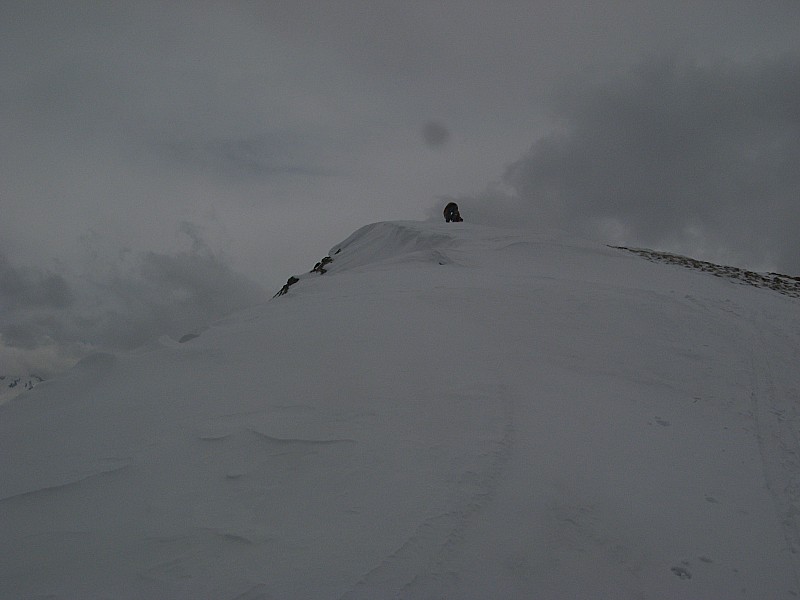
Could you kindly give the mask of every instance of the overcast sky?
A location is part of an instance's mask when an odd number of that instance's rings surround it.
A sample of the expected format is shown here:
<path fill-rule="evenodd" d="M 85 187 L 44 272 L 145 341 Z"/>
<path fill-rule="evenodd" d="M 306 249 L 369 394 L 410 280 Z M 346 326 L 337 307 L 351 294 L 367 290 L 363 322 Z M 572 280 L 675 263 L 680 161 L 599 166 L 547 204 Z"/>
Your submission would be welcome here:
<path fill-rule="evenodd" d="M 557 227 L 610 243 L 655 247 L 755 269 L 800 273 L 800 1 L 682 1 L 406 1 L 92 2 L 5 0 L 0 7 L 0 370 L 56 369 L 93 349 L 128 349 L 160 333 L 178 336 L 230 310 L 270 297 L 290 275 L 309 268 L 331 247 L 362 225 L 379 220 L 437 218 L 446 199 L 457 198 L 467 221 Z"/>

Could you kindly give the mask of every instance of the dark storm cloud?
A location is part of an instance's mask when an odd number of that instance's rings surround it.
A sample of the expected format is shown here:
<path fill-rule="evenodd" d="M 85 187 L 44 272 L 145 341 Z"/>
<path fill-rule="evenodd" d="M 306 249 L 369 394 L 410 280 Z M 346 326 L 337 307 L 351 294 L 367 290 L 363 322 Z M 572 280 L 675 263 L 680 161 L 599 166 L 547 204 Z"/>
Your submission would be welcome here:
<path fill-rule="evenodd" d="M 800 168 L 800 57 L 789 57 L 745 65 L 729 63 L 702 66 L 673 60 L 648 60 L 625 75 L 593 87 L 574 86 L 560 94 L 553 108 L 561 129 L 537 141 L 522 158 L 509 166 L 502 179 L 504 192 L 494 193 L 514 207 L 515 216 L 610 238 L 614 241 L 678 249 L 722 260 L 733 260 L 800 273 Z"/>
<path fill-rule="evenodd" d="M 0 254 L 0 306 L 3 311 L 15 310 L 20 307 L 45 308 L 52 308 L 59 309 L 68 307 L 73 302 L 73 296 L 68 284 L 60 275 L 31 268 L 15 267 L 10 264 L 6 257 Z"/>
<path fill-rule="evenodd" d="M 2 374 L 3 345 L 11 346 L 26 350 L 35 349 L 41 342 L 47 343 L 49 333 L 58 327 L 58 321 L 53 315 L 70 309 L 75 299 L 69 284 L 61 275 L 37 269 L 12 265 L 4 255 L 0 254 L 0 337 L 0 374 Z"/>
<path fill-rule="evenodd" d="M 98 318 L 100 325 L 92 331 L 91 343 L 108 349 L 131 349 L 161 335 L 168 335 L 177 339 L 189 331 L 240 308 L 258 303 L 266 298 L 264 291 L 257 285 L 235 271 L 220 254 L 213 252 L 205 241 L 199 228 L 189 223 L 181 223 L 180 230 L 191 242 L 190 250 L 169 254 L 150 251 L 105 262 L 102 253 L 94 273 L 87 275 L 88 282 L 94 291 L 97 305 L 92 311 Z"/>
<path fill-rule="evenodd" d="M 260 287 L 235 271 L 220 254 L 212 251 L 196 226 L 184 222 L 179 229 L 190 241 L 190 250 L 171 254 L 154 252 L 109 254 L 101 248 L 91 249 L 93 257 L 92 271 L 76 278 L 73 287 L 82 291 L 74 299 L 57 290 L 70 287 L 63 278 L 56 286 L 46 275 L 12 269 L 0 261 L 0 275 L 3 286 L 3 309 L 0 315 L 0 373 L 7 372 L 15 365 L 43 373 L 55 371 L 60 366 L 52 363 L 53 357 L 79 357 L 91 350 L 119 351 L 132 349 L 165 334 L 176 339 L 235 310 L 258 303 L 268 297 Z"/>

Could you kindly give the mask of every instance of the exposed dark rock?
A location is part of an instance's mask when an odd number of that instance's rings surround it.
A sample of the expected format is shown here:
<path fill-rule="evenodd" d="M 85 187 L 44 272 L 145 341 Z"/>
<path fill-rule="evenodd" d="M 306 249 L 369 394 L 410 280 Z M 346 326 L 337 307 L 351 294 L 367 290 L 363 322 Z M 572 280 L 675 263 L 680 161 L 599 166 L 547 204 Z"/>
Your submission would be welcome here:
<path fill-rule="evenodd" d="M 610 246 L 610 247 L 627 251 L 643 257 L 653 262 L 660 262 L 670 264 L 674 264 L 708 273 L 718 277 L 726 278 L 739 283 L 756 287 L 770 289 L 787 296 L 800 298 L 800 277 L 791 276 L 775 273 L 762 274 L 736 267 L 720 265 L 670 253 L 644 249 L 631 248 L 622 246 Z"/>
<path fill-rule="evenodd" d="M 288 279 L 286 284 L 277 292 L 273 298 L 286 294 L 291 286 L 298 282 L 300 280 L 296 277 L 293 276 Z"/>

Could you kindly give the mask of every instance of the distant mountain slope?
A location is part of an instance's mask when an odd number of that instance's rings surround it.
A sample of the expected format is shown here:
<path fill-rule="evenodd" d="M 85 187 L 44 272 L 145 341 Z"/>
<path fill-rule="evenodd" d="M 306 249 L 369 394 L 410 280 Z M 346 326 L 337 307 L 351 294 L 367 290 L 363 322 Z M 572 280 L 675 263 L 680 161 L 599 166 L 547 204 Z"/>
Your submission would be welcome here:
<path fill-rule="evenodd" d="M 756 287 L 769 289 L 788 296 L 796 298 L 800 297 L 800 278 L 777 273 L 759 273 L 736 267 L 721 265 L 675 254 L 644 249 L 611 246 L 619 249 L 626 250 L 644 257 L 652 261 L 678 265 L 712 274 L 719 277 L 723 277 L 731 280 Z"/>
<path fill-rule="evenodd" d="M 284 293 L 263 305 L 234 314 L 181 343 L 165 338 L 158 346 L 126 355 L 94 354 L 60 379 L 49 380 L 0 408 L 0 598 L 178 598 L 207 599 L 502 598 L 795 598 L 798 593 L 800 487 L 798 427 L 800 316 L 796 299 L 689 270 L 648 262 L 623 251 L 551 233 L 497 229 L 464 224 L 393 222 L 368 225 L 331 249 L 323 266 L 298 275 Z"/>

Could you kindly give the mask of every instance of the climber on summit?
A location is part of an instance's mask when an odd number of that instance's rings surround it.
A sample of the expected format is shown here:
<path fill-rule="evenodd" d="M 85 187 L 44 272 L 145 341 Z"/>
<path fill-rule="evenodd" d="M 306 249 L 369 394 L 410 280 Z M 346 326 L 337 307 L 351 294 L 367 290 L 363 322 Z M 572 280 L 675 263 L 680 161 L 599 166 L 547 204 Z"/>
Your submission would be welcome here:
<path fill-rule="evenodd" d="M 445 207 L 443 213 L 446 222 L 462 222 L 463 220 L 460 215 L 459 211 L 458 206 L 455 202 L 449 202 Z"/>

